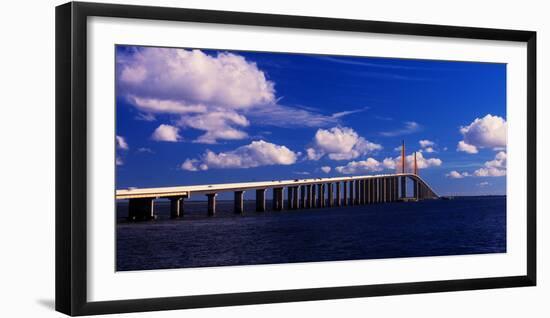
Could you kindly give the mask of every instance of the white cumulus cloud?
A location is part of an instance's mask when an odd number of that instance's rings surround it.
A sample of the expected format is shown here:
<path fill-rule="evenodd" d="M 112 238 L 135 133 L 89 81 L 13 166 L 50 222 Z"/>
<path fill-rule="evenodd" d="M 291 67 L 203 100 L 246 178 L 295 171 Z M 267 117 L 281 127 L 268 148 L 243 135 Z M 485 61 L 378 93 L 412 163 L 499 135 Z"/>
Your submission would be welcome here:
<path fill-rule="evenodd" d="M 142 98 L 135 96 L 128 96 L 128 99 L 139 109 L 143 111 L 147 114 L 156 113 L 181 114 L 192 113 L 203 113 L 207 111 L 207 106 L 199 104 L 192 105 L 186 104 L 186 101 L 167 100 L 163 100 L 151 98 Z M 150 121 L 154 120 L 154 118 L 148 117 L 145 115 L 140 115 L 143 120 Z"/>
<path fill-rule="evenodd" d="M 256 65 L 248 61 L 242 56 L 231 53 L 221 52 L 214 56 L 209 55 L 199 50 L 193 50 L 151 47 L 141 47 L 118 61 L 121 88 L 130 95 L 146 98 L 150 103 L 154 99 L 161 101 L 177 101 L 183 104 L 192 105 L 205 103 L 224 106 L 235 109 L 252 107 L 254 105 L 273 101 L 275 97 L 274 85 Z"/>
<path fill-rule="evenodd" d="M 425 158 L 422 152 L 416 152 L 417 168 L 420 169 L 425 169 L 427 168 L 441 166 L 443 162 L 438 158 Z M 394 169 L 399 172 L 402 170 L 401 156 L 393 158 L 387 158 L 384 160 L 386 169 Z M 412 172 L 414 168 L 414 153 L 409 155 L 405 156 L 405 165 L 406 171 Z"/>
<path fill-rule="evenodd" d="M 396 164 L 394 159 L 390 158 L 385 158 L 382 163 L 382 164 L 384 167 L 384 168 L 392 170 L 396 169 Z"/>
<path fill-rule="evenodd" d="M 502 168 L 506 169 L 507 157 L 507 153 L 503 151 L 500 151 L 495 155 L 495 159 L 490 161 L 487 161 L 485 164 L 486 167 L 491 168 Z"/>
<path fill-rule="evenodd" d="M 425 139 L 424 140 L 420 140 L 419 142 L 420 148 L 421 146 L 420 152 L 433 153 L 437 152 L 436 151 L 436 143 L 432 141 Z"/>
<path fill-rule="evenodd" d="M 468 144 L 467 143 L 463 141 L 459 141 L 458 145 L 457 146 L 457 151 L 460 151 L 465 152 L 470 154 L 474 154 L 478 153 L 478 150 L 476 146 Z"/>
<path fill-rule="evenodd" d="M 506 170 L 503 170 L 495 168 L 480 168 L 474 172 L 474 175 L 478 177 L 496 177 L 505 176 L 506 174 Z"/>
<path fill-rule="evenodd" d="M 200 164 L 198 159 L 187 159 L 182 163 L 181 167 L 183 170 L 192 171 L 198 171 L 200 167 L 199 168 Z"/>
<path fill-rule="evenodd" d="M 185 170 L 191 171 L 228 168 L 249 168 L 273 165 L 290 165 L 296 162 L 298 155 L 294 152 L 285 146 L 270 143 L 263 140 L 254 141 L 247 145 L 239 147 L 231 151 L 215 153 L 215 152 L 208 150 L 198 159 L 187 159 L 182 163 L 181 168 Z"/>
<path fill-rule="evenodd" d="M 179 128 L 170 125 L 162 124 L 156 128 L 151 137 L 154 140 L 158 141 L 175 142 L 179 141 L 182 138 L 179 134 Z"/>
<path fill-rule="evenodd" d="M 343 166 L 339 166 L 335 168 L 336 171 L 343 174 L 356 174 L 365 173 L 383 170 L 382 166 L 380 162 L 373 158 L 369 158 L 361 161 L 352 161 Z"/>
<path fill-rule="evenodd" d="M 506 148 L 507 138 L 507 123 L 504 118 L 488 114 L 482 118 L 476 118 L 473 122 L 466 126 L 460 127 L 460 132 L 463 136 L 463 140 L 458 143 L 457 150 L 462 151 L 469 153 L 477 153 L 479 149 L 487 148 L 498 149 Z"/>
<path fill-rule="evenodd" d="M 205 133 L 194 141 L 200 143 L 213 144 L 220 140 L 235 140 L 244 139 L 249 136 L 244 130 L 252 119 L 255 124 L 283 127 L 325 127 L 338 124 L 341 117 L 367 109 L 365 108 L 346 111 L 328 115 L 322 114 L 310 108 L 303 108 L 280 105 L 275 90 L 275 83 L 267 78 L 267 74 L 253 62 L 238 54 L 227 52 L 219 52 L 215 54 L 208 54 L 200 50 L 192 50 L 172 48 L 138 47 L 117 56 L 117 90 L 140 112 L 135 118 L 148 121 L 163 119 L 156 114 L 166 114 L 181 117 L 176 123 L 181 127 L 201 130 Z"/>
<path fill-rule="evenodd" d="M 115 138 L 116 142 L 116 146 L 118 149 L 127 150 L 129 149 L 128 143 L 127 143 L 125 138 L 117 135 Z"/>
<path fill-rule="evenodd" d="M 208 113 L 182 117 L 178 123 L 180 125 L 184 127 L 190 127 L 195 129 L 204 131 L 205 133 L 197 138 L 196 142 L 210 144 L 215 144 L 218 139 L 229 140 L 239 140 L 248 137 L 247 133 L 235 127 L 245 127 L 249 126 L 249 122 L 247 118 L 233 111 L 228 111 L 224 112 L 220 111 L 215 111 Z"/>
<path fill-rule="evenodd" d="M 469 174 L 465 172 L 462 172 L 462 173 L 455 170 L 452 171 L 445 175 L 446 176 L 453 179 L 460 179 L 469 176 Z"/>
<path fill-rule="evenodd" d="M 331 160 L 347 160 L 354 159 L 360 156 L 382 149 L 381 145 L 369 141 L 358 135 L 352 128 L 344 127 L 334 127 L 329 129 L 318 129 L 313 140 L 313 147 L 306 149 L 308 159 L 313 160 L 318 160 L 326 154 Z"/>
<path fill-rule="evenodd" d="M 149 114 L 169 114 L 181 116 L 177 124 L 182 127 L 197 129 L 206 132 L 194 141 L 209 144 L 216 143 L 218 139 L 227 140 L 245 139 L 248 135 L 240 128 L 249 126 L 248 120 L 240 113 L 255 107 L 266 107 L 276 102 L 274 83 L 268 80 L 265 73 L 254 63 L 246 60 L 243 56 L 226 52 L 221 52 L 215 55 L 209 55 L 200 50 L 190 50 L 170 48 L 143 47 L 134 50 L 131 54 L 125 55 L 117 60 L 119 75 L 119 87 L 123 95 L 141 112 L 140 118 L 154 118 Z"/>
<path fill-rule="evenodd" d="M 419 146 L 420 144 L 421 148 L 431 147 L 435 146 L 435 143 L 432 141 L 425 139 L 419 141 Z"/>
<path fill-rule="evenodd" d="M 507 156 L 507 152 L 500 151 L 495 155 L 495 159 L 490 161 L 485 162 L 484 167 L 474 171 L 474 175 L 480 177 L 496 177 L 505 176 L 506 174 Z"/>
<path fill-rule="evenodd" d="M 506 167 L 507 163 L 507 152 L 501 151 L 496 154 L 494 159 L 489 161 L 485 162 L 483 167 L 476 170 L 473 173 L 452 171 L 446 175 L 451 178 L 459 178 L 472 176 L 475 177 L 498 177 L 505 176 L 507 173 Z"/>
<path fill-rule="evenodd" d="M 314 160 L 316 161 L 320 159 L 321 159 L 324 154 L 324 153 L 319 152 L 313 148 L 307 148 L 306 151 L 307 158 L 310 160 Z"/>
<path fill-rule="evenodd" d="M 321 167 L 321 170 L 325 173 L 330 173 L 331 169 L 332 170 L 330 166 L 325 166 Z"/>

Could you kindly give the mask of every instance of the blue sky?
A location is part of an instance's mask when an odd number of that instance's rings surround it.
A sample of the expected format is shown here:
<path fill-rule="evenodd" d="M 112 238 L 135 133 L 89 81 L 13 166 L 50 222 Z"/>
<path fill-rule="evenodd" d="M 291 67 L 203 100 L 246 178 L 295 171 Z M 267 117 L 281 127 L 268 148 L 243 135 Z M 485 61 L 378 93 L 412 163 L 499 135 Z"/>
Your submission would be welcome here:
<path fill-rule="evenodd" d="M 117 188 L 168 186 L 385 173 L 399 169 L 401 140 L 405 140 L 407 156 L 418 150 L 420 173 L 440 195 L 506 194 L 506 64 L 297 54 L 117 46 L 117 96 L 116 100 Z"/>

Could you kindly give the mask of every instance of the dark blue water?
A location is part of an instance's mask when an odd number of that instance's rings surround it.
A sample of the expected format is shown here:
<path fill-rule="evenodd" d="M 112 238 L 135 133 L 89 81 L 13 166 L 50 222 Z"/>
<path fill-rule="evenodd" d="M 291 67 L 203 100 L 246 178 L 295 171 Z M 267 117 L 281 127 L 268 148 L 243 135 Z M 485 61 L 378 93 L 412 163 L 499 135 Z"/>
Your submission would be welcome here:
<path fill-rule="evenodd" d="M 258 213 L 254 211 L 255 201 L 246 201 L 244 216 L 233 215 L 233 201 L 219 201 L 216 217 L 206 217 L 206 202 L 186 202 L 186 215 L 183 219 L 169 220 L 168 203 L 157 204 L 159 220 L 137 223 L 124 222 L 124 218 L 127 214 L 127 204 L 118 203 L 117 214 L 119 220 L 117 227 L 117 271 L 236 265 L 266 264 L 367 259 L 493 253 L 506 253 L 506 196 L 493 197 L 460 197 L 453 200 L 429 200 L 418 202 L 381 204 L 362 206 Z"/>

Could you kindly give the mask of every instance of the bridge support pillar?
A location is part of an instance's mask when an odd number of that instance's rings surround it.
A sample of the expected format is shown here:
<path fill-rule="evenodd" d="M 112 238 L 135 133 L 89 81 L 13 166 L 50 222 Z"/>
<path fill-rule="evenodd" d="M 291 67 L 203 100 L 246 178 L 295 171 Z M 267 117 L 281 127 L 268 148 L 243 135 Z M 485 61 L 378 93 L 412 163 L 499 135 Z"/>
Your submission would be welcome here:
<path fill-rule="evenodd" d="M 354 197 L 355 190 L 354 189 L 354 185 L 355 181 L 354 180 L 350 180 L 352 181 L 349 181 L 349 205 L 352 206 L 353 206 L 355 202 Z"/>
<path fill-rule="evenodd" d="M 182 197 L 171 197 L 170 200 L 170 214 L 171 218 L 179 218 L 179 217 L 183 216 L 184 209 L 184 198 Z"/>
<path fill-rule="evenodd" d="M 381 178 L 380 181 L 380 202 L 383 203 L 385 202 L 385 178 Z"/>
<path fill-rule="evenodd" d="M 317 207 L 319 208 L 323 208 L 325 205 L 324 185 L 325 184 L 318 184 L 318 203 Z"/>
<path fill-rule="evenodd" d="M 399 199 L 399 178 L 397 177 L 395 177 L 395 182 L 394 197 L 394 201 L 398 201 Z"/>
<path fill-rule="evenodd" d="M 384 178 L 380 178 L 380 195 L 379 193 L 380 199 L 380 203 L 382 203 L 386 202 L 385 195 L 386 193 L 384 192 L 385 188 L 383 187 L 385 187 L 386 179 Z"/>
<path fill-rule="evenodd" d="M 394 190 L 394 178 L 392 177 L 390 178 L 388 178 L 389 185 L 389 202 L 393 202 Z"/>
<path fill-rule="evenodd" d="M 391 178 L 387 178 L 387 202 L 392 202 L 393 184 L 393 178 L 389 177 Z"/>
<path fill-rule="evenodd" d="M 380 181 L 380 202 L 383 203 L 385 202 L 385 178 L 381 178 Z"/>
<path fill-rule="evenodd" d="M 287 188 L 287 209 L 289 210 L 293 208 L 293 204 L 294 194 L 293 196 L 294 187 L 290 186 L 288 187 Z"/>
<path fill-rule="evenodd" d="M 358 202 L 359 205 L 363 205 L 364 203 L 364 195 L 365 187 L 364 180 L 358 180 L 359 187 Z"/>
<path fill-rule="evenodd" d="M 342 204 L 343 206 L 347 206 L 348 204 L 348 183 L 347 181 L 343 181 L 342 185 L 343 187 L 343 197 Z"/>
<path fill-rule="evenodd" d="M 328 207 L 333 207 L 334 205 L 334 201 L 333 184 L 331 183 L 327 183 L 328 195 Z"/>
<path fill-rule="evenodd" d="M 401 198 L 405 198 L 407 195 L 407 181 L 405 176 L 401 176 L 400 179 L 400 188 Z"/>
<path fill-rule="evenodd" d="M 207 203 L 208 209 L 207 211 L 208 215 L 209 216 L 214 216 L 216 212 L 216 201 L 217 193 L 208 193 L 210 194 L 206 194 L 208 201 L 208 205 Z"/>
<path fill-rule="evenodd" d="M 306 186 L 306 195 L 307 195 L 306 199 L 306 203 L 305 208 L 312 208 L 313 201 L 313 193 L 312 189 L 313 185 L 309 184 L 307 185 Z"/>
<path fill-rule="evenodd" d="M 234 194 L 234 213 L 239 214 L 243 214 L 244 212 L 244 191 L 235 191 Z"/>
<path fill-rule="evenodd" d="M 295 186 L 294 188 L 293 186 L 293 190 L 292 192 L 293 196 L 292 205 L 292 209 L 298 209 L 299 203 L 299 186 Z"/>
<path fill-rule="evenodd" d="M 366 179 L 365 182 L 365 204 L 370 204 L 371 195 L 370 190 L 371 192 L 371 179 Z"/>
<path fill-rule="evenodd" d="M 391 198 L 393 190 L 393 182 L 392 178 L 386 178 L 386 202 L 391 202 Z"/>
<path fill-rule="evenodd" d="M 150 220 L 155 218 L 154 211 L 154 200 L 151 198 L 137 198 L 135 199 L 130 199 L 128 209 L 129 210 L 128 217 L 131 220 Z"/>
<path fill-rule="evenodd" d="M 385 178 L 380 178 L 379 181 L 379 199 L 380 203 L 384 203 L 385 201 Z"/>
<path fill-rule="evenodd" d="M 357 203 L 358 205 L 362 205 L 363 197 L 363 184 L 362 180 L 357 180 Z"/>
<path fill-rule="evenodd" d="M 312 197 L 311 208 L 316 208 L 318 204 L 318 198 L 317 189 L 317 185 L 315 184 L 313 184 L 311 185 L 312 189 Z"/>
<path fill-rule="evenodd" d="M 373 179 L 368 179 L 368 203 L 371 204 L 373 203 L 373 191 L 374 185 Z"/>
<path fill-rule="evenodd" d="M 377 196 L 378 186 L 377 181 L 378 180 L 374 179 L 372 181 L 372 203 L 377 203 Z"/>
<path fill-rule="evenodd" d="M 283 208 L 284 195 L 283 197 L 284 188 L 280 187 L 281 188 L 273 188 L 273 192 L 272 209 L 275 211 L 281 211 Z"/>
<path fill-rule="evenodd" d="M 373 192 L 374 190 L 374 202 L 377 203 L 379 202 L 379 179 L 375 179 L 373 182 L 374 187 Z"/>
<path fill-rule="evenodd" d="M 393 202 L 397 201 L 399 193 L 399 189 L 398 188 L 399 186 L 398 179 L 397 177 L 393 177 L 393 182 L 392 180 L 393 185 L 392 194 L 392 202 Z"/>
<path fill-rule="evenodd" d="M 361 204 L 365 205 L 367 202 L 367 179 L 362 179 L 364 180 L 361 180 L 362 185 L 361 200 L 362 201 Z"/>
<path fill-rule="evenodd" d="M 392 190 L 393 192 L 392 178 L 387 178 L 387 198 L 386 202 L 391 202 L 392 200 Z"/>
<path fill-rule="evenodd" d="M 373 179 L 369 179 L 368 182 L 368 203 L 371 204 L 374 202 L 373 196 L 374 185 L 374 181 Z"/>
<path fill-rule="evenodd" d="M 265 197 L 266 189 L 257 189 L 256 192 L 256 211 L 259 212 L 263 212 L 266 210 Z"/>
<path fill-rule="evenodd" d="M 355 180 L 355 194 L 354 198 L 355 200 L 355 204 L 357 205 L 361 204 L 361 180 Z"/>
<path fill-rule="evenodd" d="M 300 188 L 300 201 L 299 208 L 303 209 L 306 208 L 306 193 L 307 187 L 306 185 L 302 185 Z"/>
<path fill-rule="evenodd" d="M 336 190 L 335 188 L 336 193 L 336 197 L 335 202 L 337 207 L 341 206 L 341 182 L 336 182 Z"/>
<path fill-rule="evenodd" d="M 394 202 L 398 200 L 399 198 L 399 178 L 397 177 L 393 177 L 393 200 Z"/>
<path fill-rule="evenodd" d="M 394 186 L 394 179 L 395 178 L 391 177 L 389 179 L 388 177 L 389 189 L 388 198 L 388 202 L 393 202 Z"/>
<path fill-rule="evenodd" d="M 414 198 L 419 199 L 418 182 L 416 179 L 413 179 L 413 194 Z"/>
<path fill-rule="evenodd" d="M 370 188 L 369 179 L 365 179 L 364 182 L 364 204 L 368 204 L 369 202 L 369 192 Z"/>
<path fill-rule="evenodd" d="M 372 185 L 371 194 L 371 202 L 373 203 L 377 203 L 377 181 L 376 179 L 372 179 L 371 181 Z"/>

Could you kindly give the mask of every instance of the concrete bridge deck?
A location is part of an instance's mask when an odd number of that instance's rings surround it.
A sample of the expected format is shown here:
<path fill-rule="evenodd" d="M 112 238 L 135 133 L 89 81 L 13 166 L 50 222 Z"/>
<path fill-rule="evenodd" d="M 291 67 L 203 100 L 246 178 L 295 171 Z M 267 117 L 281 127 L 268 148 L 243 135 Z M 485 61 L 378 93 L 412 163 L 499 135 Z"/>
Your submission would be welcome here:
<path fill-rule="evenodd" d="M 287 190 L 288 196 L 286 201 L 288 209 L 311 208 L 379 203 L 399 201 L 407 197 L 407 179 L 413 182 L 413 199 L 418 200 L 438 197 L 431 187 L 421 178 L 417 174 L 409 173 L 366 175 L 341 177 L 300 179 L 201 185 L 180 186 L 176 187 L 121 189 L 116 191 L 116 200 L 129 199 L 129 218 L 134 220 L 154 218 L 154 199 L 166 198 L 171 200 L 171 217 L 179 217 L 183 215 L 184 201 L 192 195 L 206 195 L 208 200 L 208 215 L 214 215 L 216 208 L 216 195 L 221 192 L 235 192 L 235 213 L 244 213 L 244 192 L 252 190 L 256 192 L 256 211 L 265 211 L 265 193 L 267 189 L 273 189 L 273 210 L 282 210 L 284 206 L 284 190 Z"/>

